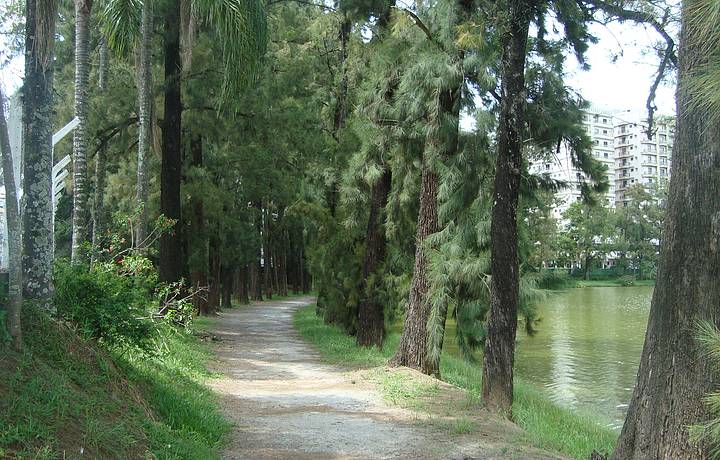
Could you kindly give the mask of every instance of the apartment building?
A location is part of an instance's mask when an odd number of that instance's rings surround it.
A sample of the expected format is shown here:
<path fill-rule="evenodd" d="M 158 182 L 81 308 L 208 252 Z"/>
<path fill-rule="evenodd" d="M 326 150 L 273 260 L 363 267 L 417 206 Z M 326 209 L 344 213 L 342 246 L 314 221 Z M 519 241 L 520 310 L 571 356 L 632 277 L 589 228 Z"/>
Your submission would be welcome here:
<path fill-rule="evenodd" d="M 548 174 L 554 179 L 566 182 L 569 186 L 556 193 L 556 205 L 553 211 L 555 219 L 561 219 L 564 212 L 573 202 L 581 200 L 581 186 L 585 179 L 582 173 L 573 166 L 571 150 L 565 145 L 561 145 L 559 151 L 548 154 L 546 161 L 541 161 L 531 164 L 531 172 L 538 174 Z M 588 135 L 593 143 L 592 152 L 593 157 L 607 166 L 607 173 L 610 187 L 605 196 L 608 206 L 613 206 L 615 199 L 615 161 L 613 116 L 609 112 L 591 109 L 586 112 L 583 118 L 583 123 Z"/>
<path fill-rule="evenodd" d="M 636 184 L 642 184 L 645 188 L 669 180 L 670 175 L 671 155 L 674 138 L 674 119 L 670 117 L 658 118 L 655 122 L 649 138 L 647 121 L 640 117 L 625 116 L 621 114 L 615 116 L 615 206 L 627 205 L 628 199 L 625 193 L 628 188 Z"/>
<path fill-rule="evenodd" d="M 609 207 L 621 206 L 627 204 L 626 189 L 636 184 L 642 184 L 647 187 L 669 180 L 672 148 L 674 137 L 674 117 L 658 117 L 654 123 L 651 138 L 647 136 L 647 127 L 646 114 L 633 114 L 629 112 L 614 112 L 595 109 L 588 109 L 583 116 L 583 124 L 593 144 L 592 154 L 594 158 L 607 166 L 609 188 L 604 198 Z M 545 173 L 556 179 L 568 183 L 569 187 L 557 192 L 554 215 L 557 219 L 561 219 L 563 212 L 575 201 L 581 200 L 581 185 L 584 179 L 582 173 L 573 167 L 571 153 L 566 145 L 561 145 L 559 151 L 549 154 L 545 160 L 531 164 L 531 172 L 536 174 Z"/>

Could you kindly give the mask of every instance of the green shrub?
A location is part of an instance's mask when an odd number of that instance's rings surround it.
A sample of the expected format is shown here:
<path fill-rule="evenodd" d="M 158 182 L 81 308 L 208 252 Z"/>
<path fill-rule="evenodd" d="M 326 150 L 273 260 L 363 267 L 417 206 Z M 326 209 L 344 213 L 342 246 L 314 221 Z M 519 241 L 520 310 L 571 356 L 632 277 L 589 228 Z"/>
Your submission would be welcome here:
<path fill-rule="evenodd" d="M 708 458 L 715 459 L 720 459 L 720 391 L 715 390 L 705 396 L 705 406 L 707 410 L 708 417 L 705 421 L 695 426 L 691 426 L 691 440 L 696 443 L 703 446 L 707 451 Z M 712 322 L 701 322 L 697 328 L 698 341 L 714 368 L 717 376 L 720 371 L 720 331 Z"/>
<path fill-rule="evenodd" d="M 622 276 L 619 280 L 620 285 L 623 286 L 628 287 L 633 286 L 635 285 L 636 277 L 633 275 L 624 275 L 626 276 Z"/>
<path fill-rule="evenodd" d="M 148 293 L 145 284 L 137 282 L 134 277 L 123 275 L 107 265 L 101 265 L 89 271 L 85 268 L 72 266 L 66 263 L 61 263 L 56 266 L 54 279 L 55 283 L 55 304 L 58 316 L 73 324 L 84 337 L 94 339 L 111 348 L 116 347 L 136 346 L 147 350 L 151 344 L 153 328 L 147 317 Z"/>

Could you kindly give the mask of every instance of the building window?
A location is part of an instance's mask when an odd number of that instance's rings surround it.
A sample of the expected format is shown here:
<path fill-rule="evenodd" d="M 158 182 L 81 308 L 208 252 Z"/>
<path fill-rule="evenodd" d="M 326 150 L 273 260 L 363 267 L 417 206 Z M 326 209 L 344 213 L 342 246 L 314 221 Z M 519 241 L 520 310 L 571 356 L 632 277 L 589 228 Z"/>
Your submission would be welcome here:
<path fill-rule="evenodd" d="M 607 123 L 607 118 L 603 118 L 603 123 Z"/>
<path fill-rule="evenodd" d="M 609 158 L 609 156 L 608 152 L 605 152 L 604 154 L 604 158 Z"/>
<path fill-rule="evenodd" d="M 666 142 L 667 140 L 667 136 L 664 134 L 660 134 L 659 137 L 660 142 Z"/>
<path fill-rule="evenodd" d="M 608 141 L 603 141 L 603 146 L 608 146 Z"/>
<path fill-rule="evenodd" d="M 667 174 L 667 168 L 660 168 L 660 175 L 662 176 L 666 176 Z"/>
<path fill-rule="evenodd" d="M 607 129 L 603 129 L 603 134 L 607 134 L 607 132 L 608 134 Z"/>

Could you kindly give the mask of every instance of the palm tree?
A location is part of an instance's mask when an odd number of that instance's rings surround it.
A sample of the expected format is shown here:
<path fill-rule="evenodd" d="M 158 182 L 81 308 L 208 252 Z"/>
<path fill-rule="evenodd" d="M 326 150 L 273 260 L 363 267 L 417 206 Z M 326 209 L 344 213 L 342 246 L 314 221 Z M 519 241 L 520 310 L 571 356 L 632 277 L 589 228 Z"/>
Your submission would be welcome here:
<path fill-rule="evenodd" d="M 152 44 L 153 22 L 153 5 L 152 0 L 145 0 L 142 7 L 140 61 L 138 84 L 139 125 L 138 138 L 137 169 L 136 199 L 140 207 L 140 216 L 135 237 L 136 246 L 142 245 L 146 238 L 147 226 L 147 210 L 149 181 L 148 170 L 148 157 L 151 140 L 151 118 L 153 90 L 152 85 Z"/>
<path fill-rule="evenodd" d="M 218 35 L 222 48 L 224 80 L 217 107 L 227 107 L 232 98 L 238 96 L 254 78 L 264 52 L 267 40 L 264 2 L 257 0 L 192 0 L 190 6 L 192 17 L 201 24 L 207 25 Z M 181 0 L 171 0 L 166 6 L 164 13 L 163 45 L 165 82 L 164 87 L 164 110 L 162 127 L 161 212 L 165 217 L 178 221 L 180 216 L 181 149 L 182 104 L 181 85 L 182 81 L 181 36 Z M 125 0 L 111 0 L 106 8 L 107 32 L 111 43 L 122 49 L 137 35 L 133 28 L 138 14 L 136 2 Z M 179 281 L 182 271 L 180 226 L 176 226 L 174 231 L 163 234 L 160 243 L 160 280 L 166 282 Z M 138 183 L 138 191 L 146 190 L 146 183 Z M 147 182 L 147 174 L 139 174 L 138 179 Z M 143 39 L 143 46 L 149 46 L 150 42 Z M 145 25 L 149 27 L 149 20 Z"/>
<path fill-rule="evenodd" d="M 82 256 L 80 252 L 82 244 L 88 240 L 88 232 L 89 214 L 86 185 L 87 181 L 87 161 L 86 154 L 87 148 L 88 110 L 89 58 L 89 23 L 92 4 L 92 0 L 75 0 L 75 92 L 74 111 L 79 123 L 73 134 L 73 222 L 71 259 L 74 264 L 80 263 Z"/>
<path fill-rule="evenodd" d="M 51 174 L 53 163 L 52 149 L 53 83 L 53 62 L 57 0 L 26 0 L 25 53 L 25 75 L 23 87 L 23 148 L 24 156 L 23 175 L 24 179 L 23 244 L 23 268 L 26 298 L 37 302 L 41 307 L 52 309 L 53 284 L 52 279 L 53 249 L 53 230 L 52 179 Z"/>

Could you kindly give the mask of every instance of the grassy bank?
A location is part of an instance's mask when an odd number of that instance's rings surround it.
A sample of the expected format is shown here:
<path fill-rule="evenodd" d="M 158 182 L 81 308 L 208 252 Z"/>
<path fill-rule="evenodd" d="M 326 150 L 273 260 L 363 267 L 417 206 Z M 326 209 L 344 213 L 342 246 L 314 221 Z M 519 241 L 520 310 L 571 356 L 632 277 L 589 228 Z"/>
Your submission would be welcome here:
<path fill-rule="evenodd" d="M 579 459 L 586 459 L 594 448 L 602 452 L 609 452 L 612 448 L 617 436 L 615 432 L 597 424 L 594 420 L 562 408 L 553 403 L 539 390 L 528 383 L 516 378 L 515 393 L 515 403 L 513 409 L 515 422 L 525 430 L 528 440 L 538 447 L 555 451 Z M 392 356 L 399 342 L 399 333 L 390 333 L 382 350 L 357 348 L 353 339 L 338 328 L 326 325 L 315 314 L 313 305 L 298 311 L 294 318 L 294 325 L 303 337 L 317 347 L 326 361 L 334 363 L 361 366 L 381 366 Z M 466 390 L 470 399 L 480 400 L 482 371 L 479 366 L 468 363 L 453 355 L 444 352 L 441 363 L 441 372 L 445 381 Z"/>
<path fill-rule="evenodd" d="M 164 329 L 156 341 L 157 353 L 151 357 L 127 350 L 113 354 L 104 351 L 91 341 L 82 340 L 68 325 L 51 321 L 39 313 L 25 315 L 25 348 L 21 354 L 0 346 L 0 458 L 54 459 L 69 458 L 116 458 L 201 459 L 217 457 L 216 452 L 229 425 L 219 414 L 213 395 L 202 383 L 209 376 L 205 365 L 209 356 L 203 344 L 190 333 Z"/>
<path fill-rule="evenodd" d="M 624 280 L 617 278 L 619 279 L 597 280 L 568 279 L 568 287 L 578 288 L 589 287 L 627 287 Z M 655 281 L 653 280 L 634 280 L 631 286 L 655 286 Z"/>

